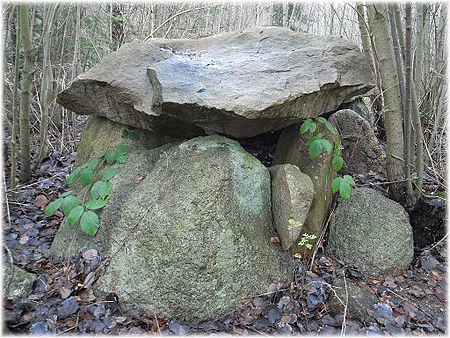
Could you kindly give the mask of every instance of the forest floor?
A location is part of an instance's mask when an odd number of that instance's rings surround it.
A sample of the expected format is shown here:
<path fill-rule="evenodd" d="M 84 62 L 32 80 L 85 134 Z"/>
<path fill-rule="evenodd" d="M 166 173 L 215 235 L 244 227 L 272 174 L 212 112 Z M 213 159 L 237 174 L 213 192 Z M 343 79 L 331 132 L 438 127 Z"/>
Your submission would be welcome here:
<path fill-rule="evenodd" d="M 70 171 L 74 161 L 74 154 L 55 154 L 43 162 L 34 173 L 33 179 L 28 185 L 20 187 L 14 192 L 7 190 L 8 202 L 4 209 L 6 220 L 3 227 L 4 243 L 8 249 L 3 261 L 13 260 L 15 265 L 37 275 L 30 295 L 25 299 L 4 299 L 3 320 L 11 332 L 25 334 L 81 334 L 85 333 L 120 334 L 140 334 L 145 333 L 178 334 L 226 333 L 235 334 L 283 334 L 312 333 L 328 335 L 335 334 L 445 334 L 447 330 L 447 280 L 447 239 L 442 240 L 416 251 L 414 261 L 409 270 L 398 276 L 381 275 L 359 271 L 318 251 L 313 263 L 297 259 L 294 280 L 290 285 L 270 285 L 268 293 L 251 298 L 241 307 L 219 319 L 197 325 L 191 325 L 172 318 L 145 317 L 133 309 L 123 312 L 119 309 L 116 297 L 111 294 L 104 298 L 96 295 L 92 286 L 97 276 L 92 273 L 104 261 L 93 249 L 69 260 L 52 257 L 49 248 L 62 220 L 62 213 L 46 218 L 43 211 L 46 205 L 65 191 L 65 178 Z M 345 285 L 358 285 L 370 291 L 379 302 L 363 315 L 358 316 L 351 312 L 351 304 L 345 300 L 337 309 L 330 304 L 338 288 L 335 284 L 336 279 L 344 280 Z M 345 295 L 350 295 L 345 286 Z"/>

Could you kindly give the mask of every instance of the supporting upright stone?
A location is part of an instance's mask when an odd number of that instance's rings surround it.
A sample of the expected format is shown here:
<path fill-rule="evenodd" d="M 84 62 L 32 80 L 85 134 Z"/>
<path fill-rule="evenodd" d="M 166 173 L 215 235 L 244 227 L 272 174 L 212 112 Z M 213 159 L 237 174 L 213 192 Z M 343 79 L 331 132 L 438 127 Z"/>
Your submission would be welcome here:
<path fill-rule="evenodd" d="M 298 125 L 292 125 L 284 130 L 279 139 L 274 157 L 273 164 L 285 164 L 287 163 L 295 165 L 304 173 L 310 177 L 313 183 L 315 194 L 307 217 L 300 235 L 307 234 L 314 235 L 319 238 L 333 202 L 333 194 L 331 188 L 331 182 L 336 176 L 331 167 L 332 155 L 324 151 L 318 158 L 311 159 L 308 154 L 308 133 L 301 135 L 298 129 Z M 310 257 L 311 251 L 306 248 L 295 245 L 292 248 L 293 253 L 300 253 L 304 257 Z M 338 142 L 338 136 L 331 134 L 321 126 L 317 126 L 327 139 Z"/>
<path fill-rule="evenodd" d="M 352 110 L 348 109 L 344 109 L 332 114 L 329 120 L 336 128 L 340 135 L 342 144 L 342 153 L 345 163 L 341 174 L 366 174 L 371 171 L 378 172 L 385 171 L 386 157 L 380 146 L 379 142 L 368 122 L 358 114 Z"/>
<path fill-rule="evenodd" d="M 297 166 L 288 164 L 276 165 L 268 169 L 271 175 L 272 197 L 272 211 L 274 219 L 274 225 L 280 237 L 282 248 L 287 250 L 295 243 L 301 232 L 312 202 L 314 195 L 314 186 L 309 176 L 301 172 Z"/>

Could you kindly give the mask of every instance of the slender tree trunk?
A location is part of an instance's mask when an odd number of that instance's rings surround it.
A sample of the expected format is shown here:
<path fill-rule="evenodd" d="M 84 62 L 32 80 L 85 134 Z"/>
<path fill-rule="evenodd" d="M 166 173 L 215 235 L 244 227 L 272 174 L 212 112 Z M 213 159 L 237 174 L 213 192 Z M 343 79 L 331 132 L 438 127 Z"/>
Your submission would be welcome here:
<path fill-rule="evenodd" d="M 404 35 L 401 27 L 396 27 L 393 10 L 393 7 L 390 3 L 388 6 L 388 13 L 390 26 L 394 49 L 399 81 L 402 106 L 403 116 L 405 113 L 404 105 L 403 103 L 405 99 L 405 80 L 403 66 L 403 59 L 401 55 L 399 37 Z"/>
<path fill-rule="evenodd" d="M 30 99 L 32 83 L 32 76 L 34 65 L 34 53 L 32 49 L 31 38 L 31 33 L 28 16 L 28 9 L 31 7 L 27 4 L 18 5 L 18 13 L 20 37 L 24 55 L 24 62 L 22 79 L 21 90 L 20 119 L 20 162 L 21 166 L 20 175 L 20 180 L 23 182 L 28 182 L 31 178 L 30 143 Z"/>
<path fill-rule="evenodd" d="M 80 70 L 80 44 L 81 22 L 81 4 L 77 2 L 76 7 L 75 29 L 74 40 L 74 51 L 72 65 L 72 72 L 71 76 L 73 81 L 79 74 Z M 76 114 L 73 112 L 71 112 L 72 130 L 72 137 L 75 142 L 77 136 Z"/>
<path fill-rule="evenodd" d="M 404 31 L 400 28 L 403 27 L 401 16 L 401 9 L 399 3 L 396 2 L 392 4 L 393 7 L 395 22 L 397 28 L 399 41 L 401 52 L 402 57 L 404 60 L 405 46 L 405 42 L 404 37 L 402 33 L 400 33 Z"/>
<path fill-rule="evenodd" d="M 16 31 L 15 38 L 16 42 L 15 51 L 15 64 L 14 87 L 12 105 L 12 119 L 11 142 L 11 162 L 10 181 L 10 185 L 13 190 L 16 186 L 17 157 L 17 130 L 18 102 L 19 73 L 20 51 L 20 33 L 19 14 L 19 10 L 17 5 L 16 7 Z"/>
<path fill-rule="evenodd" d="M 41 98 L 41 118 L 40 141 L 40 149 L 38 161 L 39 163 L 47 154 L 48 149 L 47 145 L 49 112 L 49 106 L 53 99 L 53 75 L 50 55 L 52 46 L 51 35 L 51 29 L 53 25 L 53 19 L 55 15 L 57 7 L 57 4 L 50 4 L 44 13 L 44 25 L 42 38 L 43 46 L 43 60 L 42 73 Z"/>
<path fill-rule="evenodd" d="M 378 3 L 376 4 L 370 4 L 368 8 L 372 32 L 374 37 L 374 41 L 380 67 L 382 86 L 384 101 L 385 124 L 387 143 L 387 171 L 388 179 L 393 182 L 390 186 L 390 196 L 395 200 L 400 201 L 402 194 L 404 185 L 402 183 L 404 176 L 404 165 L 403 161 L 404 149 L 403 126 L 401 107 L 401 102 L 398 75 L 396 66 L 394 49 L 387 14 L 386 5 Z"/>
<path fill-rule="evenodd" d="M 406 23 L 405 32 L 405 73 L 406 78 L 404 98 L 404 102 L 405 112 L 404 116 L 405 138 L 405 173 L 406 185 L 407 207 L 411 207 L 415 204 L 414 199 L 414 192 L 412 184 L 412 176 L 411 178 L 412 168 L 411 143 L 411 111 L 412 106 L 411 102 L 412 64 L 412 24 L 411 5 L 406 3 L 405 14 L 405 25 Z"/>
<path fill-rule="evenodd" d="M 418 98 L 420 98 L 421 92 L 422 73 L 423 51 L 423 40 L 424 32 L 423 25 L 424 11 L 425 5 L 422 5 L 422 3 L 416 3 L 416 39 L 415 43 L 416 51 L 414 61 L 414 73 L 413 77 L 416 84 L 416 94 Z"/>
<path fill-rule="evenodd" d="M 357 6 L 357 14 L 359 29 L 362 45 L 363 52 L 372 72 L 377 79 L 378 71 L 375 70 L 375 64 L 372 56 L 370 44 L 368 26 L 365 19 L 365 14 L 364 5 L 358 1 Z M 380 85 L 378 78 L 377 80 L 377 84 Z"/>

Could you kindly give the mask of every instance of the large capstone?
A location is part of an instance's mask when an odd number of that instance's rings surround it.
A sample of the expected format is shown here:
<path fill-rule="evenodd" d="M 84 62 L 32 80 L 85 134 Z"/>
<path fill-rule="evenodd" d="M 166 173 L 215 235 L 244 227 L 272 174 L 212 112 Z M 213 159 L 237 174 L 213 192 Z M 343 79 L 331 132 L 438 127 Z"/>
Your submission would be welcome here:
<path fill-rule="evenodd" d="M 413 258 L 413 236 L 408 214 L 400 204 L 385 197 L 380 193 L 374 190 L 366 188 L 358 188 L 352 192 L 350 199 L 339 204 L 331 218 L 328 249 L 331 254 L 349 264 L 364 270 L 372 270 L 396 273 L 408 267 Z"/>
<path fill-rule="evenodd" d="M 274 231 L 272 223 L 270 177 L 268 170 L 254 157 L 245 151 L 237 142 L 216 135 L 196 138 L 174 145 L 167 145 L 151 150 L 144 148 L 130 152 L 130 159 L 112 180 L 113 188 L 109 204 L 100 214 L 101 226 L 96 236 L 91 238 L 76 230 L 75 236 L 66 231 L 69 227 L 64 223 L 51 249 L 61 255 L 68 255 L 90 248 L 96 248 L 102 256 L 114 256 L 96 287 L 103 293 L 116 293 L 123 308 L 137 308 L 150 315 L 156 313 L 161 316 L 196 322 L 216 318 L 232 310 L 250 297 L 265 292 L 273 281 L 290 280 L 293 265 L 289 255 L 270 242 Z"/>
<path fill-rule="evenodd" d="M 58 102 L 68 109 L 80 114 L 97 114 L 127 125 L 174 135 L 195 136 L 207 132 L 215 132 L 239 138 L 255 136 L 267 132 L 281 129 L 297 121 L 337 109 L 340 104 L 368 91 L 374 86 L 366 60 L 356 44 L 335 36 L 320 36 L 298 32 L 278 27 L 254 27 L 247 30 L 221 34 L 196 40 L 181 40 L 151 39 L 145 42 L 134 42 L 126 44 L 73 82 L 70 87 L 58 95 Z"/>

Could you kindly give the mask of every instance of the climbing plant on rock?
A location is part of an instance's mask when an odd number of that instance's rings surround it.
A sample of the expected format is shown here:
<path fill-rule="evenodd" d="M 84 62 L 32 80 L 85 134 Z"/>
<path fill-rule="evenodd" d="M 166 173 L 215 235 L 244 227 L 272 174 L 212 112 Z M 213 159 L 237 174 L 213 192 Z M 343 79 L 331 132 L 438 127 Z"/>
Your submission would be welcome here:
<path fill-rule="evenodd" d="M 323 133 L 318 131 L 317 125 L 322 124 L 331 133 L 337 135 L 337 131 L 331 123 L 324 118 L 319 116 L 312 119 L 306 119 L 300 126 L 299 130 L 302 135 L 308 132 L 312 135 L 307 140 L 309 158 L 313 159 L 319 156 L 324 150 L 328 153 L 334 152 L 331 165 L 334 172 L 338 173 L 342 169 L 344 162 L 342 155 L 341 144 L 339 141 L 334 143 L 334 148 L 330 139 L 327 139 Z M 355 185 L 353 177 L 349 175 L 344 175 L 343 177 L 339 176 L 332 181 L 332 192 L 334 193 L 339 192 L 340 196 L 345 200 L 349 199 L 351 194 L 351 190 Z"/>
<path fill-rule="evenodd" d="M 53 215 L 57 210 L 61 210 L 66 217 L 69 225 L 74 226 L 79 224 L 82 231 L 88 235 L 95 236 L 100 226 L 100 220 L 97 212 L 108 204 L 108 198 L 112 190 L 112 185 L 110 181 L 118 172 L 118 165 L 126 163 L 129 155 L 130 147 L 124 144 L 120 144 L 114 147 L 110 147 L 100 152 L 97 156 L 81 166 L 74 169 L 70 175 L 66 178 L 66 185 L 72 185 L 78 181 L 84 188 L 80 193 L 81 197 L 75 195 L 70 191 L 63 193 L 59 198 L 52 202 L 46 207 L 44 212 L 46 216 Z M 124 130 L 122 137 L 130 138 L 134 140 L 137 136 L 136 132 Z"/>

